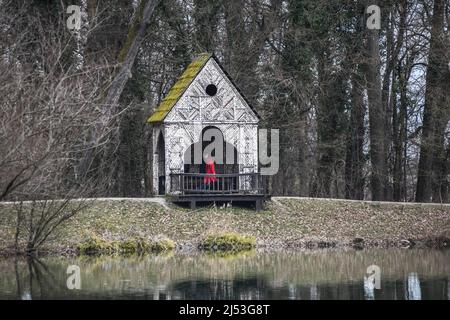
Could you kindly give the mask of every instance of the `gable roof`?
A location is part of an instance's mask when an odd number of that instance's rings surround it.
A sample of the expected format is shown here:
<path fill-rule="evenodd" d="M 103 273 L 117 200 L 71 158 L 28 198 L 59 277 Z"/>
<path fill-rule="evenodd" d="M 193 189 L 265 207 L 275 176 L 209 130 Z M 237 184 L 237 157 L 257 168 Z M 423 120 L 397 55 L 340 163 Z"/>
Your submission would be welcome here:
<path fill-rule="evenodd" d="M 203 53 L 193 60 L 171 88 L 168 93 L 165 97 L 161 102 L 158 107 L 156 107 L 153 113 L 147 121 L 149 123 L 159 122 L 163 120 L 173 107 L 195 78 L 212 55 L 211 54 Z"/>
<path fill-rule="evenodd" d="M 212 57 L 220 68 L 228 78 L 247 104 L 260 120 L 260 117 L 253 107 L 249 103 L 237 86 L 235 84 L 229 75 L 223 68 L 215 56 L 208 53 L 202 53 L 190 63 L 183 73 L 171 88 L 168 93 L 158 106 L 154 110 L 151 116 L 148 118 L 147 123 L 155 123 L 163 121 L 167 115 L 172 109 L 190 85 L 206 64 Z"/>

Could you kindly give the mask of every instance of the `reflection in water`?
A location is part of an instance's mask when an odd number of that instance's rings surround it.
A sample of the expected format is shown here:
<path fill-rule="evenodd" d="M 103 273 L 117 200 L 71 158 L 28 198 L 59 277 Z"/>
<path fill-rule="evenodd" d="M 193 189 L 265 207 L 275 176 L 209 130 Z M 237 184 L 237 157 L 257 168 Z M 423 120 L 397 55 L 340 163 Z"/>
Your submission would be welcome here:
<path fill-rule="evenodd" d="M 375 296 L 375 288 L 371 280 L 368 279 L 370 278 L 364 277 L 364 296 L 366 300 L 374 300 Z"/>
<path fill-rule="evenodd" d="M 0 299 L 185 299 L 309 299 L 313 300 L 336 299 L 450 299 L 450 251 L 428 250 L 389 250 L 280 252 L 243 254 L 234 257 L 228 256 L 197 254 L 175 254 L 164 256 L 152 255 L 141 257 L 78 257 L 71 258 L 49 257 L 41 260 L 31 259 L 8 259 L 0 260 Z M 69 265 L 79 265 L 81 272 L 81 290 L 68 290 L 66 284 L 68 276 L 66 272 Z M 381 289 L 376 289 L 364 279 L 367 267 L 374 264 L 381 267 Z"/>
<path fill-rule="evenodd" d="M 310 291 L 310 299 L 313 300 L 320 300 L 320 295 L 318 290 L 317 285 L 313 284 L 312 286 L 311 284 Z"/>
<path fill-rule="evenodd" d="M 411 300 L 421 300 L 421 291 L 419 278 L 417 274 L 418 273 L 410 273 L 408 276 L 408 281 L 407 279 L 408 286 L 407 291 L 408 295 L 407 295 L 406 299 Z"/>

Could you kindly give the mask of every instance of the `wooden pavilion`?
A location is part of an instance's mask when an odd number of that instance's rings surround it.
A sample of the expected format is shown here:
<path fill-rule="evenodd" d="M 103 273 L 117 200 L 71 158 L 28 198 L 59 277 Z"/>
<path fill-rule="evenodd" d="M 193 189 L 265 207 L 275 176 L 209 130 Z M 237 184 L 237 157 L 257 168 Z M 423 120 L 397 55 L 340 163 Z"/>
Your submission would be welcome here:
<path fill-rule="evenodd" d="M 252 202 L 258 211 L 266 198 L 264 181 L 258 170 L 258 131 L 259 115 L 250 105 L 214 56 L 210 54 L 200 54 L 186 69 L 146 122 L 152 125 L 153 135 L 153 179 L 154 193 L 160 195 L 168 195 L 174 203 L 189 203 L 193 209 L 198 202 L 218 201 L 223 202 Z M 216 173 L 212 182 L 205 184 L 208 175 L 204 171 L 206 150 L 213 141 L 216 147 L 209 151 L 215 162 Z M 222 161 L 216 160 L 222 157 Z"/>

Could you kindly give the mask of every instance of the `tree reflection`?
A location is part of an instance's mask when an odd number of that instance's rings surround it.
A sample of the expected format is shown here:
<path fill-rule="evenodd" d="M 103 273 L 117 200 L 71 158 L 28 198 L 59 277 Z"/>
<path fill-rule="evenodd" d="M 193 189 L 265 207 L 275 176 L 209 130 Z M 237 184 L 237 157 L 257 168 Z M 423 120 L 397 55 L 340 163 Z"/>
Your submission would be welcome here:
<path fill-rule="evenodd" d="M 61 286 L 59 286 L 54 274 L 49 270 L 48 266 L 39 259 L 31 256 L 27 256 L 24 261 L 17 257 L 14 260 L 14 271 L 16 286 L 16 295 L 17 299 L 25 300 L 42 299 L 47 298 L 47 294 L 51 292 L 56 292 L 61 290 Z"/>
<path fill-rule="evenodd" d="M 448 262 L 450 252 L 442 251 L 401 251 L 389 250 L 372 252 L 364 251 L 330 251 L 283 253 L 254 253 L 250 255 L 240 255 L 236 257 L 198 254 L 176 254 L 169 256 L 112 256 L 63 258 L 49 257 L 41 259 L 31 258 L 17 258 L 0 261 L 2 276 L 0 283 L 0 298 L 15 299 L 200 299 L 302 299 L 310 300 L 365 299 L 387 299 L 391 300 L 408 299 L 450 299 L 450 269 Z M 374 289 L 364 281 L 365 269 L 376 261 L 383 271 L 381 278 L 381 289 Z M 82 281 L 82 290 L 69 290 L 66 285 L 67 277 L 67 267 L 74 264 L 80 266 Z"/>
<path fill-rule="evenodd" d="M 420 285 L 420 281 L 417 273 L 409 273 L 407 279 L 407 294 L 406 299 L 411 300 L 421 300 L 422 297 Z"/>

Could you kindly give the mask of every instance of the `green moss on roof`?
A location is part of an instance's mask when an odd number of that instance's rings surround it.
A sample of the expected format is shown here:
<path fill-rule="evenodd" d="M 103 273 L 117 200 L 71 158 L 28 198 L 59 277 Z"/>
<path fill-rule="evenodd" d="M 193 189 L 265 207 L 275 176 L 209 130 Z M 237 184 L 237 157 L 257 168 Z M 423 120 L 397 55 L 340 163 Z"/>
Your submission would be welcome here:
<path fill-rule="evenodd" d="M 207 53 L 204 53 L 200 55 L 193 61 L 191 63 L 177 80 L 168 93 L 158 106 L 154 111 L 147 121 L 149 123 L 153 123 L 163 121 L 166 116 L 170 111 L 195 78 L 212 55 Z"/>

